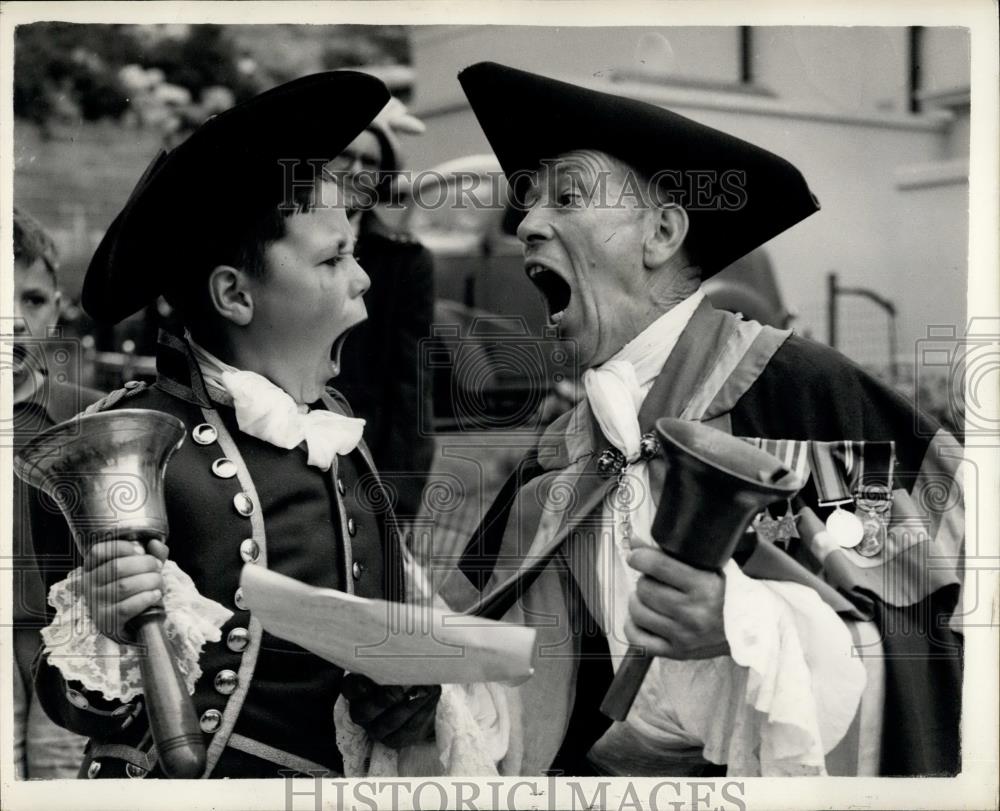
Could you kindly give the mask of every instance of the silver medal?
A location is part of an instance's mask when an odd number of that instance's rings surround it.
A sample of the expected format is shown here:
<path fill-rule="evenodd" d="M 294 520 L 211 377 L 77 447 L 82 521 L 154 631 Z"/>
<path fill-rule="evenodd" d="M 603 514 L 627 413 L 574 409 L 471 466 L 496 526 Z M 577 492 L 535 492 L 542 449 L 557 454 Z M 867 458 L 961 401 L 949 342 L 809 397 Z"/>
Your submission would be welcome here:
<path fill-rule="evenodd" d="M 838 506 L 826 519 L 826 527 L 832 538 L 843 548 L 853 548 L 860 544 L 865 534 L 862 522 L 856 515 Z"/>

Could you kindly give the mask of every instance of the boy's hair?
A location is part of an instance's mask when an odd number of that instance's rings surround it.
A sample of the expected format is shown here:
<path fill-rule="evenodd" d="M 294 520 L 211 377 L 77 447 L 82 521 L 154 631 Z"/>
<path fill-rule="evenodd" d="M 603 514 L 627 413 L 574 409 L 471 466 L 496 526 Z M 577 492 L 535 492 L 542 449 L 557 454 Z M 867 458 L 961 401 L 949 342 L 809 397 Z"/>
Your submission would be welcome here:
<path fill-rule="evenodd" d="M 55 284 L 58 266 L 58 252 L 54 242 L 40 223 L 24 211 L 15 206 L 13 210 L 14 234 L 14 257 L 16 262 L 20 262 L 26 266 L 30 266 L 41 259 Z"/>
<path fill-rule="evenodd" d="M 221 265 L 229 265 L 243 270 L 260 280 L 266 276 L 265 254 L 270 245 L 285 236 L 285 220 L 295 214 L 309 212 L 319 201 L 319 183 L 323 177 L 318 177 L 312 185 L 295 186 L 291 203 L 277 203 L 270 201 L 261 205 L 255 216 L 247 217 L 237 225 L 222 229 L 203 238 L 200 253 L 202 258 L 197 269 L 180 284 L 164 293 L 164 297 L 177 311 L 188 326 L 211 312 L 205 282 L 212 270 Z"/>

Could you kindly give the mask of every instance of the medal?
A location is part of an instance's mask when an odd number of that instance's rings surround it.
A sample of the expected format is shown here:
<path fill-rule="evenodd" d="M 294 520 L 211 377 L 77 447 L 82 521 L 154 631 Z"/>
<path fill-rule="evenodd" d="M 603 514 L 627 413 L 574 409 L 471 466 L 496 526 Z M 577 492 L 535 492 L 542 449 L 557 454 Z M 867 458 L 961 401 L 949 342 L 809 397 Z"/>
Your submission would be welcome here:
<path fill-rule="evenodd" d="M 826 519 L 826 527 L 832 538 L 843 548 L 856 548 L 862 541 L 865 534 L 862 522 L 855 514 L 845 510 L 838 504 L 835 509 Z"/>
<path fill-rule="evenodd" d="M 796 524 L 797 517 L 792 510 L 790 500 L 786 504 L 786 513 L 776 521 L 777 525 L 777 534 L 776 541 L 787 548 L 788 543 L 791 539 L 800 537 Z"/>
<path fill-rule="evenodd" d="M 757 534 L 759 540 L 769 543 L 775 543 L 779 538 L 779 533 L 780 521 L 773 519 L 766 509 L 755 517 L 754 521 L 750 528 Z"/>
<path fill-rule="evenodd" d="M 856 551 L 864 557 L 872 557 L 880 553 L 884 547 L 887 538 L 889 513 L 892 505 L 891 496 L 876 494 L 872 497 L 869 493 L 860 493 L 856 498 L 856 502 L 861 518 L 863 530 L 863 538 Z"/>

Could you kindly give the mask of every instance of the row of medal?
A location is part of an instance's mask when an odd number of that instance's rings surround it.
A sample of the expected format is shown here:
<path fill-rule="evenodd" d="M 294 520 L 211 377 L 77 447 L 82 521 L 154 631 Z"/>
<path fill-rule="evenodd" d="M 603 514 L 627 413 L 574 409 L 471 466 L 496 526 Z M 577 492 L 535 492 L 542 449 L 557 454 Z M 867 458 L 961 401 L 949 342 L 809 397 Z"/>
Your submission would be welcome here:
<path fill-rule="evenodd" d="M 858 495 L 849 502 L 838 502 L 825 521 L 826 530 L 840 547 L 853 550 L 865 557 L 873 557 L 881 552 L 886 542 L 891 502 L 890 498 L 866 498 Z M 789 501 L 784 515 L 775 520 L 767 509 L 758 514 L 750 528 L 760 539 L 785 548 L 791 539 L 800 537 L 796 522 L 799 516 L 795 514 Z M 844 504 L 853 503 L 855 507 L 854 513 L 844 508 Z"/>

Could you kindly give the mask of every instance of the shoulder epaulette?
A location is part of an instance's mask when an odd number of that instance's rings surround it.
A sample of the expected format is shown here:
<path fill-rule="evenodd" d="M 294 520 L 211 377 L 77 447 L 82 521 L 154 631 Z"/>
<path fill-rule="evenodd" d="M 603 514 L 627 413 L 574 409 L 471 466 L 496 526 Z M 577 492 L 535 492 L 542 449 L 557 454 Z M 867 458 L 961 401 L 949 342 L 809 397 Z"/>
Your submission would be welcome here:
<path fill-rule="evenodd" d="M 145 382 L 133 380 L 125 383 L 124 387 L 113 391 L 89 406 L 81 413 L 88 415 L 108 410 L 114 407 L 120 401 L 133 396 L 146 389 L 147 385 Z"/>

